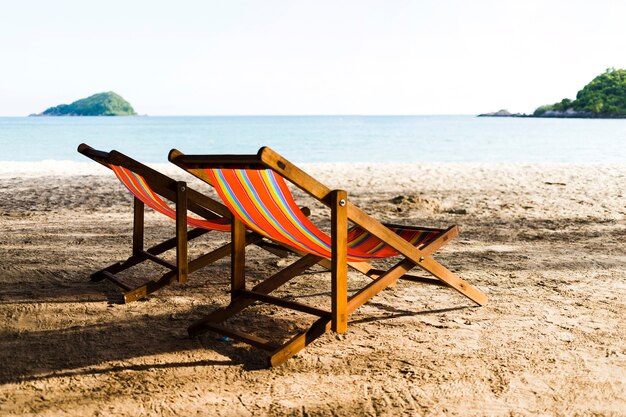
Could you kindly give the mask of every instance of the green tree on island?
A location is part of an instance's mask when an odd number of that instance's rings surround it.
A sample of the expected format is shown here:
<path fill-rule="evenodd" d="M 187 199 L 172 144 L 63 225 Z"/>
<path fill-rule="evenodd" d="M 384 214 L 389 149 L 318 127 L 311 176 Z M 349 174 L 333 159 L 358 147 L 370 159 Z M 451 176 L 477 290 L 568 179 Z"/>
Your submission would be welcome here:
<path fill-rule="evenodd" d="M 111 91 L 95 94 L 83 99 L 78 100 L 70 104 L 63 104 L 46 109 L 41 115 L 46 116 L 117 116 L 136 115 L 136 113 L 131 105 L 119 95 Z"/>
<path fill-rule="evenodd" d="M 535 110 L 534 116 L 541 116 L 550 111 L 555 112 L 562 112 L 571 111 L 588 115 L 588 117 L 622 117 L 626 116 L 626 70 L 610 68 L 595 78 L 581 90 L 577 94 L 576 99 L 572 101 L 566 98 L 560 102 L 554 104 L 541 106 Z"/>

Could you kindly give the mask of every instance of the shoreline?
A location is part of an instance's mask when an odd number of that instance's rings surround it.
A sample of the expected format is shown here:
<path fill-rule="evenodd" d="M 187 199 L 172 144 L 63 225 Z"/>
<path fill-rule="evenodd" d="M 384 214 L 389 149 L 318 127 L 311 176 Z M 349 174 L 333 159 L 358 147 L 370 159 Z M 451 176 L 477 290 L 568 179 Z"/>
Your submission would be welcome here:
<path fill-rule="evenodd" d="M 385 169 L 389 168 L 410 169 L 416 167 L 465 167 L 471 169 L 490 168 L 499 169 L 531 167 L 557 168 L 562 167 L 589 167 L 594 166 L 620 169 L 624 164 L 617 162 L 590 161 L 586 162 L 557 161 L 539 162 L 498 162 L 464 161 L 439 162 L 427 161 L 416 161 L 414 162 L 310 162 L 296 163 L 300 168 L 318 171 L 337 169 Z M 44 175 L 48 173 L 71 176 L 76 175 L 105 175 L 111 171 L 90 160 L 83 161 L 46 159 L 47 160 L 30 161 L 0 160 L 0 177 L 20 175 Z M 155 169 L 173 174 L 185 172 L 171 163 L 164 162 L 142 162 Z"/>

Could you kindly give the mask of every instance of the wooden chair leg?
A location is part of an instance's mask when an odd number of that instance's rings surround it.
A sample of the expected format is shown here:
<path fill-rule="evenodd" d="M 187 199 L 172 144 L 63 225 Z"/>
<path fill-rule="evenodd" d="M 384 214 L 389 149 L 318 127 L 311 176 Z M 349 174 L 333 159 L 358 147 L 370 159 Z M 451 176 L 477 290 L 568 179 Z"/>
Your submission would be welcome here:
<path fill-rule="evenodd" d="M 144 237 L 144 203 L 136 197 L 134 197 L 133 218 L 133 225 L 132 248 L 132 253 L 137 254 L 143 251 Z"/>
<path fill-rule="evenodd" d="M 111 278 L 105 273 L 114 274 L 131 267 L 145 260 L 145 257 L 141 256 L 144 245 L 144 203 L 134 196 L 133 203 L 133 223 L 132 246 L 132 256 L 123 262 L 117 262 L 91 274 L 90 277 L 91 281 L 97 282 Z M 118 283 L 115 284 L 124 288 L 124 286 Z"/>
<path fill-rule="evenodd" d="M 332 330 L 338 333 L 344 333 L 347 329 L 347 231 L 348 227 L 347 212 L 347 193 L 342 190 L 336 190 L 331 193 L 331 251 L 332 255 L 331 262 L 331 300 L 332 322 Z"/>
<path fill-rule="evenodd" d="M 232 244 L 231 255 L 231 301 L 235 300 L 237 295 L 237 291 L 245 289 L 245 258 L 246 236 L 246 229 L 245 224 L 235 217 L 233 216 L 231 227 L 231 240 Z"/>
<path fill-rule="evenodd" d="M 177 182 L 176 199 L 176 235 L 177 245 L 176 247 L 177 261 L 176 265 L 177 269 L 177 281 L 183 283 L 188 281 L 188 248 L 187 225 L 187 192 L 186 182 Z"/>

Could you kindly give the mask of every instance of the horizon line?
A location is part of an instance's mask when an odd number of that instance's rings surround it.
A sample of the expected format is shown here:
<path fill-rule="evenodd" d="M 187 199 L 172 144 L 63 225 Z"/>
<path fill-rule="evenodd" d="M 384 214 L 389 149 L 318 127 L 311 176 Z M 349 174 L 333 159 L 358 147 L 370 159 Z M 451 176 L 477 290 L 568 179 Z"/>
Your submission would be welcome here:
<path fill-rule="evenodd" d="M 143 117 L 404 117 L 427 116 L 475 116 L 481 113 L 456 113 L 406 114 L 356 114 L 347 113 L 345 114 L 152 114 L 123 115 L 117 116 L 49 116 L 27 115 L 0 115 L 0 118 L 81 118 L 87 117 L 110 118 Z"/>

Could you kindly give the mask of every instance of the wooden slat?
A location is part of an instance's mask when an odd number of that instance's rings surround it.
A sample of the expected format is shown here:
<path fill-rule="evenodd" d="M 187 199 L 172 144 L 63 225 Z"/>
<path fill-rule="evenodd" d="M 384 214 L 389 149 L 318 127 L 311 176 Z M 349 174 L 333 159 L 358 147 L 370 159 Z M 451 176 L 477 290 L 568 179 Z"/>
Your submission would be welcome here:
<path fill-rule="evenodd" d="M 406 274 L 398 278 L 399 279 L 418 283 L 432 285 L 440 286 L 444 287 L 448 287 L 448 285 L 444 282 L 435 278 L 417 276 L 413 275 L 406 275 Z"/>
<path fill-rule="evenodd" d="M 112 282 L 116 285 L 126 290 L 131 290 L 134 288 L 133 287 L 125 283 L 119 279 L 114 275 L 107 271 L 104 271 L 100 273 L 107 278 L 106 279 Z"/>
<path fill-rule="evenodd" d="M 372 265 L 367 262 L 348 262 L 348 266 L 362 273 L 363 274 L 367 275 L 372 268 L 373 268 Z"/>
<path fill-rule="evenodd" d="M 444 232 L 445 230 L 446 229 L 427 227 L 416 226 L 410 225 L 404 225 L 393 223 L 385 222 L 381 222 L 385 227 L 392 228 L 397 228 L 413 230 L 418 229 L 418 230 L 431 231 Z"/>
<path fill-rule="evenodd" d="M 410 281 L 435 285 L 447 287 L 447 284 L 435 278 L 429 277 L 425 277 L 405 274 L 397 279 Z M 374 269 L 372 268 L 366 275 L 372 279 L 376 279 L 385 274 L 388 271 L 384 270 Z"/>
<path fill-rule="evenodd" d="M 344 333 L 347 329 L 347 314 L 346 310 L 347 302 L 347 237 L 348 231 L 347 212 L 346 208 L 347 204 L 347 193 L 343 190 L 335 190 L 331 192 L 331 294 L 332 330 L 338 333 Z"/>
<path fill-rule="evenodd" d="M 320 257 L 312 254 L 309 254 L 299 259 L 287 267 L 252 288 L 252 291 L 263 293 L 269 293 L 283 285 L 296 276 L 301 274 L 313 265 L 317 263 Z"/>
<path fill-rule="evenodd" d="M 92 281 L 99 281 L 103 279 L 102 272 L 108 272 L 112 274 L 115 274 L 125 270 L 145 261 L 147 259 L 144 255 L 145 252 L 141 252 L 137 254 L 130 256 L 126 261 L 122 262 L 117 262 L 110 265 L 102 269 L 91 274 Z"/>
<path fill-rule="evenodd" d="M 205 324 L 206 329 L 243 342 L 255 347 L 268 351 L 275 351 L 278 347 L 278 345 L 272 343 L 268 340 L 264 338 L 254 335 L 233 329 L 228 328 L 215 324 Z"/>
<path fill-rule="evenodd" d="M 177 241 L 176 237 L 173 237 L 162 242 L 144 251 L 153 255 L 158 255 L 176 247 Z M 199 228 L 195 228 L 187 232 L 187 240 L 189 241 L 210 232 L 210 230 Z"/>
<path fill-rule="evenodd" d="M 371 264 L 367 262 L 347 262 L 348 266 L 365 275 L 369 276 L 369 272 L 372 268 Z M 332 269 L 332 264 L 330 260 L 325 258 L 321 258 L 318 264 L 329 271 L 333 270 Z M 305 252 L 299 251 L 300 254 L 303 254 Z"/>
<path fill-rule="evenodd" d="M 176 270 L 176 266 L 165 260 L 149 253 L 150 252 L 143 251 L 138 255 L 145 257 L 145 259 L 148 259 L 156 263 L 172 270 Z"/>
<path fill-rule="evenodd" d="M 244 290 L 240 290 L 236 295 L 259 301 L 302 312 L 320 317 L 330 317 L 331 312 L 311 306 L 297 302 L 284 299 L 257 292 Z"/>
<path fill-rule="evenodd" d="M 226 154 L 222 155 L 186 155 L 176 149 L 171 149 L 168 155 L 168 159 L 172 162 L 186 169 L 211 168 L 247 169 L 263 169 L 265 168 L 258 154 L 256 155 L 230 155 Z"/>

